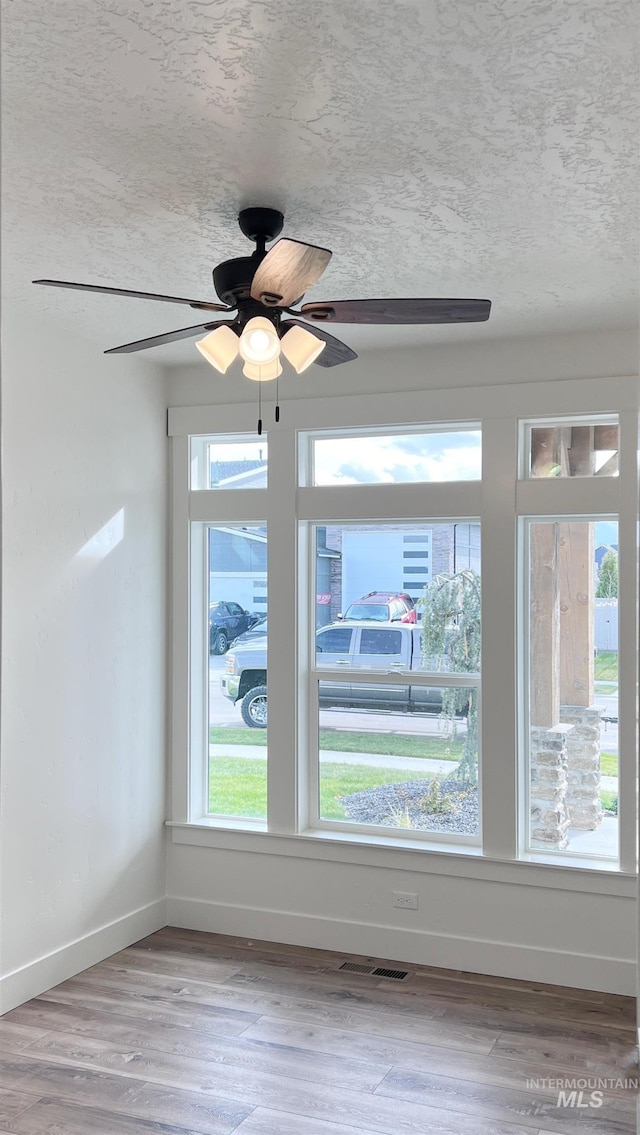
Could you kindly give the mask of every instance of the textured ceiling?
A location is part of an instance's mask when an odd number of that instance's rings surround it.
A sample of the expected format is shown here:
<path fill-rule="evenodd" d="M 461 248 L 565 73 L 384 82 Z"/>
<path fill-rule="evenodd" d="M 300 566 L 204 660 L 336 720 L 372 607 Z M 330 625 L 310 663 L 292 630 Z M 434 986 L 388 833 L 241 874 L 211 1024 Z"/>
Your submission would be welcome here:
<path fill-rule="evenodd" d="M 28 281 L 43 276 L 213 298 L 210 270 L 218 261 L 252 251 L 235 224 L 238 209 L 249 204 L 273 205 L 286 212 L 285 234 L 333 248 L 333 261 L 308 300 L 371 296 L 488 296 L 495 304 L 490 324 L 450 329 L 343 328 L 344 337 L 354 348 L 621 326 L 638 319 L 638 8 L 635 0 L 325 0 L 306 5 L 292 0 L 5 0 L 3 26 L 3 285 L 5 295 L 40 309 L 105 347 L 196 322 L 188 308 L 33 288 Z M 145 357 L 160 364 L 195 360 L 191 342 L 152 350 Z"/>

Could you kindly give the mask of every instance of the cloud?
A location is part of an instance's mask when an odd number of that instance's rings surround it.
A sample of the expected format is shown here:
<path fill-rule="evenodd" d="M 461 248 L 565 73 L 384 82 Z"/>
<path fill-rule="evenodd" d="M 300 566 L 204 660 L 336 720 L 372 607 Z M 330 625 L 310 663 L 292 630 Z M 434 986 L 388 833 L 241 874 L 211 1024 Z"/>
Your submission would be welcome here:
<path fill-rule="evenodd" d="M 315 446 L 315 483 L 319 485 L 385 483 L 436 482 L 481 479 L 481 440 L 479 431 L 451 431 L 436 434 L 319 439 Z"/>

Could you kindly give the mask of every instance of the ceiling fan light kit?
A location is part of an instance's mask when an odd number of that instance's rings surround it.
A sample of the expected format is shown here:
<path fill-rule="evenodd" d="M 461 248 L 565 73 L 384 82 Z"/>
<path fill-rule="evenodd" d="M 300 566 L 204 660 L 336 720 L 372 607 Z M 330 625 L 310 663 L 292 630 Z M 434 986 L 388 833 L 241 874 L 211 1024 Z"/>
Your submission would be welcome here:
<path fill-rule="evenodd" d="M 308 330 L 304 321 L 388 325 L 444 324 L 485 321 L 490 317 L 491 301 L 484 299 L 372 299 L 311 302 L 296 310 L 306 291 L 316 283 L 330 262 L 331 250 L 286 238 L 278 239 L 285 217 L 276 209 L 254 207 L 241 210 L 238 220 L 242 233 L 257 245 L 251 256 L 226 260 L 213 269 L 214 287 L 223 304 L 131 290 L 45 279 L 35 280 L 35 284 L 183 304 L 202 312 L 236 313 L 234 320 L 217 324 L 210 321 L 114 347 L 105 352 L 109 354 L 131 353 L 206 333 L 195 345 L 206 361 L 223 374 L 239 354 L 244 363 L 243 375 L 259 383 L 278 378 L 282 372 L 281 353 L 299 374 L 316 361 L 322 367 L 336 366 L 357 358 L 355 351 L 323 329 Z M 284 311 L 295 318 L 281 322 Z M 265 244 L 277 240 L 267 252 Z M 280 411 L 276 404 L 276 422 Z"/>
<path fill-rule="evenodd" d="M 226 373 L 229 366 L 235 359 L 239 352 L 239 340 L 237 334 L 226 324 L 209 333 L 204 339 L 197 341 L 195 345 L 205 359 L 222 374 Z"/>
<path fill-rule="evenodd" d="M 239 340 L 239 352 L 245 362 L 253 364 L 268 364 L 277 359 L 280 353 L 280 344 L 277 332 L 271 320 L 262 316 L 253 316 L 245 325 Z"/>
<path fill-rule="evenodd" d="M 298 374 L 306 370 L 318 357 L 325 348 L 326 344 L 315 335 L 298 325 L 293 324 L 283 336 L 281 342 L 282 353 Z"/>
<path fill-rule="evenodd" d="M 255 381 L 262 382 L 278 378 L 282 373 L 282 366 L 278 357 L 266 363 L 257 363 L 245 362 L 243 369 L 243 374 L 248 378 Z"/>

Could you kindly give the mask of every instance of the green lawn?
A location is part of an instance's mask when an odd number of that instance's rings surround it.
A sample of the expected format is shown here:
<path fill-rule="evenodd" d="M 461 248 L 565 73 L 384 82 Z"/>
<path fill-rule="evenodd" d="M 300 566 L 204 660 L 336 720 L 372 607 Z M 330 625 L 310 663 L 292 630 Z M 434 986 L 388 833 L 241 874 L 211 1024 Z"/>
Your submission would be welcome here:
<path fill-rule="evenodd" d="M 618 755 L 602 751 L 600 759 L 600 767 L 602 775 L 613 776 L 618 776 Z"/>
<path fill-rule="evenodd" d="M 267 768 L 265 759 L 236 758 L 217 756 L 209 761 L 209 808 L 212 813 L 224 816 L 235 816 L 266 819 Z"/>
<path fill-rule="evenodd" d="M 209 735 L 210 744 L 224 744 L 233 745 L 240 744 L 247 745 L 266 746 L 267 742 L 267 730 L 254 729 L 247 727 L 229 727 L 231 728 L 210 726 Z"/>
<path fill-rule="evenodd" d="M 219 815 L 252 818 L 266 818 L 266 762 L 261 759 L 221 757 L 210 760 L 209 777 L 209 796 L 211 812 Z M 376 769 L 345 764 L 331 764 L 321 768 L 321 816 L 326 819 L 345 819 L 345 812 L 338 802 L 339 797 L 385 784 L 428 778 L 426 773 Z"/>
<path fill-rule="evenodd" d="M 209 788 L 210 810 L 217 815 L 264 819 L 266 815 L 266 763 L 264 759 L 240 758 L 224 755 L 211 759 L 209 769 Z M 373 754 L 419 756 L 445 760 L 457 760 L 460 753 L 460 742 L 451 743 L 439 738 L 420 738 L 391 734 L 376 734 L 323 730 L 321 734 L 322 748 L 327 751 L 369 752 Z M 359 791 L 395 782 L 429 778 L 429 773 L 376 769 L 342 763 L 327 764 L 321 768 L 321 816 L 325 819 L 346 819 L 344 811 L 337 798 Z M 246 744 L 266 745 L 266 731 L 212 727 L 210 733 L 211 743 Z M 602 775 L 618 776 L 618 759 L 616 754 L 604 752 L 600 755 Z M 616 797 L 616 793 L 602 793 L 608 798 Z"/>
<path fill-rule="evenodd" d="M 610 680 L 617 683 L 618 679 L 618 654 L 615 652 L 600 652 L 596 655 L 595 662 L 595 673 L 594 675 L 596 680 Z"/>
<path fill-rule="evenodd" d="M 386 733 L 361 732 L 341 730 L 324 729 L 320 731 L 320 747 L 326 751 L 360 752 L 383 755 L 405 756 L 456 761 L 460 759 L 462 748 L 461 740 L 453 742 L 444 738 Z M 267 732 L 246 728 L 210 727 L 210 743 L 231 745 L 238 744 L 266 745 Z"/>
<path fill-rule="evenodd" d="M 337 800 L 342 796 L 387 784 L 406 782 L 412 780 L 431 779 L 427 773 L 378 769 L 371 769 L 365 766 L 353 766 L 346 764 L 328 764 L 321 767 L 320 781 L 321 795 L 320 816 L 324 819 L 346 819 L 345 811 Z"/>

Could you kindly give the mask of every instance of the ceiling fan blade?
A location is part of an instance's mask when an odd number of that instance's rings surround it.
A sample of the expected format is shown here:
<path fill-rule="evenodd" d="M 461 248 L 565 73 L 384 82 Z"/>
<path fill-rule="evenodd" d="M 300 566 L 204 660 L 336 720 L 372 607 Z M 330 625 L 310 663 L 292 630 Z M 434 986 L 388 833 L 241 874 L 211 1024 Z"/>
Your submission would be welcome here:
<path fill-rule="evenodd" d="M 207 332 L 222 326 L 234 326 L 233 321 L 218 321 L 193 326 L 131 342 L 106 350 L 104 354 L 119 353 L 131 353 L 166 344 L 186 338 L 195 337 L 201 333 Z"/>
<path fill-rule="evenodd" d="M 314 327 L 312 334 L 325 342 L 326 346 L 315 360 L 316 364 L 325 368 L 335 366 L 356 359 L 357 355 L 351 348 L 319 327 Z M 292 319 L 281 322 L 280 327 L 284 331 L 293 326 L 299 326 L 308 331 L 308 326 L 302 320 Z"/>
<path fill-rule="evenodd" d="M 484 299 L 439 299 L 418 298 L 414 299 L 371 299 L 308 303 L 303 306 L 300 313 L 304 318 L 314 321 L 368 324 L 442 324 L 484 321 L 490 317 L 491 301 Z"/>
<path fill-rule="evenodd" d="M 258 267 L 253 278 L 251 293 L 252 298 L 270 306 L 288 307 L 299 299 L 320 277 L 330 261 L 332 254 L 330 250 L 300 242 L 284 238 L 277 241 L 269 251 Z"/>
<path fill-rule="evenodd" d="M 235 310 L 225 306 L 210 302 L 184 298 L 117 288 L 61 281 L 43 279 L 31 281 L 34 284 L 121 296 L 125 296 L 158 301 L 185 304 L 193 308 L 211 311 L 226 311 Z"/>

